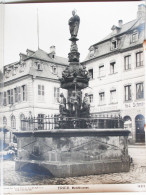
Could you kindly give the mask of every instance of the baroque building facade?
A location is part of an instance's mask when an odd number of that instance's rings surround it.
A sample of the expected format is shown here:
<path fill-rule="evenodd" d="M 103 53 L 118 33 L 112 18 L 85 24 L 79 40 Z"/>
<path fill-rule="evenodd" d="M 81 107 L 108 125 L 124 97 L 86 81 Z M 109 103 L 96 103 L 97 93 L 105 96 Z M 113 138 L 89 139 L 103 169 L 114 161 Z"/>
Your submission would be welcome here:
<path fill-rule="evenodd" d="M 112 32 L 106 37 L 102 40 L 90 46 L 88 55 L 82 64 L 86 65 L 87 68 L 90 74 L 90 79 L 89 88 L 85 91 L 89 94 L 91 105 L 91 114 L 98 116 L 116 116 L 120 115 L 124 118 L 125 127 L 131 130 L 130 142 L 145 142 L 144 122 L 145 124 L 145 97 L 144 93 L 145 85 L 145 78 L 144 55 L 144 51 L 143 47 L 145 32 L 146 6 L 142 4 L 138 6 L 137 18 L 134 20 L 124 24 L 122 20 L 118 20 L 118 26 L 114 25 L 111 27 Z"/>
<path fill-rule="evenodd" d="M 21 129 L 21 120 L 25 117 L 37 117 L 42 118 L 46 116 L 52 117 L 51 116 L 59 113 L 59 101 L 60 87 L 60 83 L 58 78 L 61 77 L 61 73 L 68 65 L 68 59 L 57 56 L 55 52 L 55 46 L 50 46 L 50 52 L 48 53 L 40 49 L 34 51 L 27 49 L 26 54 L 20 53 L 20 61 L 4 66 L 3 71 L 3 86 L 0 94 L 1 102 L 1 110 L 0 108 L 1 116 L 1 123 L 8 128 L 10 132 L 7 135 L 7 140 L 12 141 L 12 132 Z"/>

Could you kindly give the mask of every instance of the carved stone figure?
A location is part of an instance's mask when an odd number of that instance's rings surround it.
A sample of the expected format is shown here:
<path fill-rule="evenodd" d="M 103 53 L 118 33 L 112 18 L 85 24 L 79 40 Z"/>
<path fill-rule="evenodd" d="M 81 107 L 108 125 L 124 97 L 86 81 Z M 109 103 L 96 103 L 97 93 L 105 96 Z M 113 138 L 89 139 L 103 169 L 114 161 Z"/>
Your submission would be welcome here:
<path fill-rule="evenodd" d="M 62 92 L 60 95 L 60 102 L 59 109 L 61 114 L 64 113 L 62 112 L 66 110 L 66 99 L 63 94 Z"/>
<path fill-rule="evenodd" d="M 87 110 L 89 113 L 90 107 L 90 103 L 88 93 L 85 93 L 85 96 L 83 100 L 83 105 L 82 103 L 83 110 Z"/>
<path fill-rule="evenodd" d="M 82 92 L 80 91 L 78 91 L 77 95 L 77 99 L 78 105 L 77 106 L 77 110 L 80 111 L 82 102 Z"/>
<path fill-rule="evenodd" d="M 76 15 L 76 11 L 74 9 L 72 12 L 73 17 L 70 18 L 68 23 L 70 27 L 70 31 L 71 37 L 76 37 L 78 32 L 80 21 L 80 19 L 78 15 Z"/>
<path fill-rule="evenodd" d="M 76 93 L 77 92 L 73 91 L 69 99 L 69 109 L 71 113 L 77 110 L 77 102 L 78 104 L 77 99 Z"/>
<path fill-rule="evenodd" d="M 62 72 L 62 76 L 65 78 L 67 78 L 69 75 L 69 68 L 67 66 L 66 69 Z"/>

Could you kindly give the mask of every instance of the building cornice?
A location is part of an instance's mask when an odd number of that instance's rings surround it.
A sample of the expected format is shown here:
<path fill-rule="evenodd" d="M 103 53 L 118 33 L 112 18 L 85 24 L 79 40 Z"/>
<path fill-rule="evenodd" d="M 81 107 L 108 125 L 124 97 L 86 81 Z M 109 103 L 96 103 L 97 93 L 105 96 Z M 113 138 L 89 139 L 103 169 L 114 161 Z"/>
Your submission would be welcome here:
<path fill-rule="evenodd" d="M 4 83 L 4 87 L 7 86 L 8 86 L 17 82 L 21 81 L 25 79 L 30 78 L 33 76 L 28 74 L 26 75 L 24 75 L 20 77 L 18 77 L 14 79 L 8 80 L 10 81 L 5 81 Z"/>
<path fill-rule="evenodd" d="M 25 79 L 30 78 L 34 80 L 34 79 L 38 79 L 43 80 L 57 82 L 58 84 L 59 80 L 60 79 L 55 79 L 43 77 L 37 76 L 33 77 L 35 76 L 28 74 L 23 76 L 22 76 L 18 78 L 17 78 L 4 82 L 4 87 L 7 86 L 11 85 L 17 82 L 19 82 Z"/>
<path fill-rule="evenodd" d="M 55 82 L 60 83 L 59 79 L 55 79 L 43 77 L 37 76 L 34 78 L 33 76 L 33 79 L 38 79 L 42 80 L 51 81 Z"/>

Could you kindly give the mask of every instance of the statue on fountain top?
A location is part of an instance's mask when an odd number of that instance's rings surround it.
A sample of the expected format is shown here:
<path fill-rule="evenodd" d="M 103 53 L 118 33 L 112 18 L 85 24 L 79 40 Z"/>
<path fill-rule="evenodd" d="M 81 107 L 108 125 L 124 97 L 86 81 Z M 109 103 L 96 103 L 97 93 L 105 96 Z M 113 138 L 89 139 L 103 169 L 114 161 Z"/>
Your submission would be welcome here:
<path fill-rule="evenodd" d="M 68 23 L 70 27 L 70 31 L 71 37 L 76 37 L 78 32 L 80 22 L 80 18 L 77 14 L 76 16 L 76 10 L 73 10 L 72 13 L 73 17 L 70 18 Z"/>

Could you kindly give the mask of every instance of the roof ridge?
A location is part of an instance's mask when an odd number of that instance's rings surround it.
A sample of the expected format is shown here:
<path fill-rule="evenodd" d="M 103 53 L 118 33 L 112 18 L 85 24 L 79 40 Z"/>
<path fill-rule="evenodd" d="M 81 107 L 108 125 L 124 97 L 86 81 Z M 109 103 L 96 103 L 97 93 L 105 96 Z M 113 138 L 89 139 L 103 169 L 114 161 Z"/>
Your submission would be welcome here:
<path fill-rule="evenodd" d="M 132 27 L 133 29 L 133 27 L 140 19 L 141 18 L 135 20 L 137 21 L 128 29 L 129 31 Z"/>

